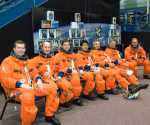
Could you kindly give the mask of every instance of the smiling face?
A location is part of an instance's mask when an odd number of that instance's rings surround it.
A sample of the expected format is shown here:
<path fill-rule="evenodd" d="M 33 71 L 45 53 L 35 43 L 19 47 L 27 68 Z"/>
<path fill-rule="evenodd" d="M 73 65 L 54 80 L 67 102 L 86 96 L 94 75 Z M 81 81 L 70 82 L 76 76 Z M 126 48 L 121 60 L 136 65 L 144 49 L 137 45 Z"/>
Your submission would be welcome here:
<path fill-rule="evenodd" d="M 88 51 L 89 48 L 88 43 L 87 44 L 86 42 L 82 44 L 81 49 L 84 51 Z"/>
<path fill-rule="evenodd" d="M 70 42 L 69 41 L 65 41 L 62 45 L 62 47 L 65 51 L 69 51 L 71 46 L 70 47 Z"/>
<path fill-rule="evenodd" d="M 49 54 L 51 51 L 51 43 L 49 42 L 43 42 L 42 45 L 41 50 L 42 48 L 42 50 L 45 54 Z"/>
<path fill-rule="evenodd" d="M 23 56 L 24 55 L 26 51 L 26 47 L 25 43 L 16 43 L 13 49 L 14 53 L 18 56 Z"/>
<path fill-rule="evenodd" d="M 93 48 L 97 50 L 100 49 L 100 42 L 99 41 L 95 41 L 93 44 Z"/>

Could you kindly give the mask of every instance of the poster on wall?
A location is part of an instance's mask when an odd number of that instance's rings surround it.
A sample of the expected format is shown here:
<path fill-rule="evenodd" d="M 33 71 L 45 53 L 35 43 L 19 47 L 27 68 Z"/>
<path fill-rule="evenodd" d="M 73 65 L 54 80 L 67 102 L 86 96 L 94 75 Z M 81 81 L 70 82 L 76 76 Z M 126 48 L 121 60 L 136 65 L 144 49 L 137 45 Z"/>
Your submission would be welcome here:
<path fill-rule="evenodd" d="M 47 16 L 46 14 L 47 20 L 52 21 L 54 21 L 54 11 L 47 11 Z"/>
<path fill-rule="evenodd" d="M 39 29 L 39 39 L 41 40 L 45 40 L 50 38 L 49 29 Z"/>
<path fill-rule="evenodd" d="M 75 18 L 75 22 L 79 22 L 77 23 L 81 22 L 81 14 L 80 13 L 76 13 L 74 14 Z"/>

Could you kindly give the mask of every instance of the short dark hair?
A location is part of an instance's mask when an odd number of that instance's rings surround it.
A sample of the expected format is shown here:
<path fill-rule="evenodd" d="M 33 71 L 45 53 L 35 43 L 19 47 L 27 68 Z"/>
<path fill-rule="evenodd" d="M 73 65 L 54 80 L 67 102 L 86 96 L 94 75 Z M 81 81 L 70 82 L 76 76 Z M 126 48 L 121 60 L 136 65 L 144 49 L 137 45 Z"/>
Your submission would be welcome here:
<path fill-rule="evenodd" d="M 16 40 L 13 45 L 14 49 L 16 46 L 16 44 L 24 44 L 26 47 L 26 43 L 22 40 Z"/>
<path fill-rule="evenodd" d="M 70 40 L 68 39 L 64 39 L 61 41 L 61 45 L 62 45 L 67 42 L 69 42 L 70 45 Z"/>
<path fill-rule="evenodd" d="M 88 44 L 90 43 L 86 40 L 82 40 L 80 44 L 81 47 L 84 43 Z"/>

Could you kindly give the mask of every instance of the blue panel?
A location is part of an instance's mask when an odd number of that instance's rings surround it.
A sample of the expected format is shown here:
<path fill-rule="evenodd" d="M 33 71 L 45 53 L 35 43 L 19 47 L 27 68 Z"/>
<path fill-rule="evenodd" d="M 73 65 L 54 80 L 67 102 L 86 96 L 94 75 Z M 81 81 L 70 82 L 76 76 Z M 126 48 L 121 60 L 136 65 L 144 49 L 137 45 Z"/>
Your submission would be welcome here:
<path fill-rule="evenodd" d="M 18 0 L 19 1 L 15 3 L 13 2 L 12 2 L 5 7 L 1 9 L 3 10 L 0 11 L 0 28 L 4 26 L 12 21 L 13 21 L 24 14 L 30 11 L 32 7 L 32 5 L 31 0 Z M 16 1 L 18 1 L 16 0 L 14 0 Z"/>
<path fill-rule="evenodd" d="M 36 7 L 41 5 L 47 1 L 48 0 L 31 0 L 33 1 L 29 0 L 8 0 L 8 1 L 0 5 L 0 28 L 1 28 L 13 21 L 20 17 L 28 12 L 32 10 L 32 7 L 36 6 Z"/>
<path fill-rule="evenodd" d="M 33 4 L 36 6 L 39 6 L 43 4 L 49 0 L 33 0 Z"/>

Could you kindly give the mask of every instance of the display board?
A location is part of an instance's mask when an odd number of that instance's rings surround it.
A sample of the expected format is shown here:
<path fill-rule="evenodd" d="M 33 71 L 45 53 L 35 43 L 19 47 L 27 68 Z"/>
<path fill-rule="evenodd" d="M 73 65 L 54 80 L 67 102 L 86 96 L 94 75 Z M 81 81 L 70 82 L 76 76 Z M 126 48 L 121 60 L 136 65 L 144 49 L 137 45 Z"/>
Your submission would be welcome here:
<path fill-rule="evenodd" d="M 50 10 L 46 8 L 35 8 L 35 10 L 33 10 L 33 28 L 34 48 L 34 52 L 37 53 L 39 52 L 40 46 L 41 41 L 46 40 L 48 40 L 52 42 L 53 49 L 54 51 L 59 49 L 60 47 L 61 40 L 65 38 L 70 39 L 72 42 L 72 46 L 75 47 L 80 47 L 80 41 L 84 39 L 88 40 L 89 42 L 90 47 L 92 47 L 92 42 L 96 39 L 100 40 L 102 46 L 107 46 L 111 38 L 112 39 L 113 38 L 117 40 L 119 45 L 121 41 L 120 32 L 121 34 L 121 29 L 119 25 L 117 24 L 116 23 L 116 18 L 115 20 L 115 24 L 96 23 L 90 22 L 90 23 L 82 21 L 82 15 L 81 17 L 80 13 L 74 13 L 73 15 L 74 19 L 66 22 L 66 24 L 62 23 L 61 24 L 61 19 L 59 22 L 59 15 L 55 14 L 55 11 Z"/>

